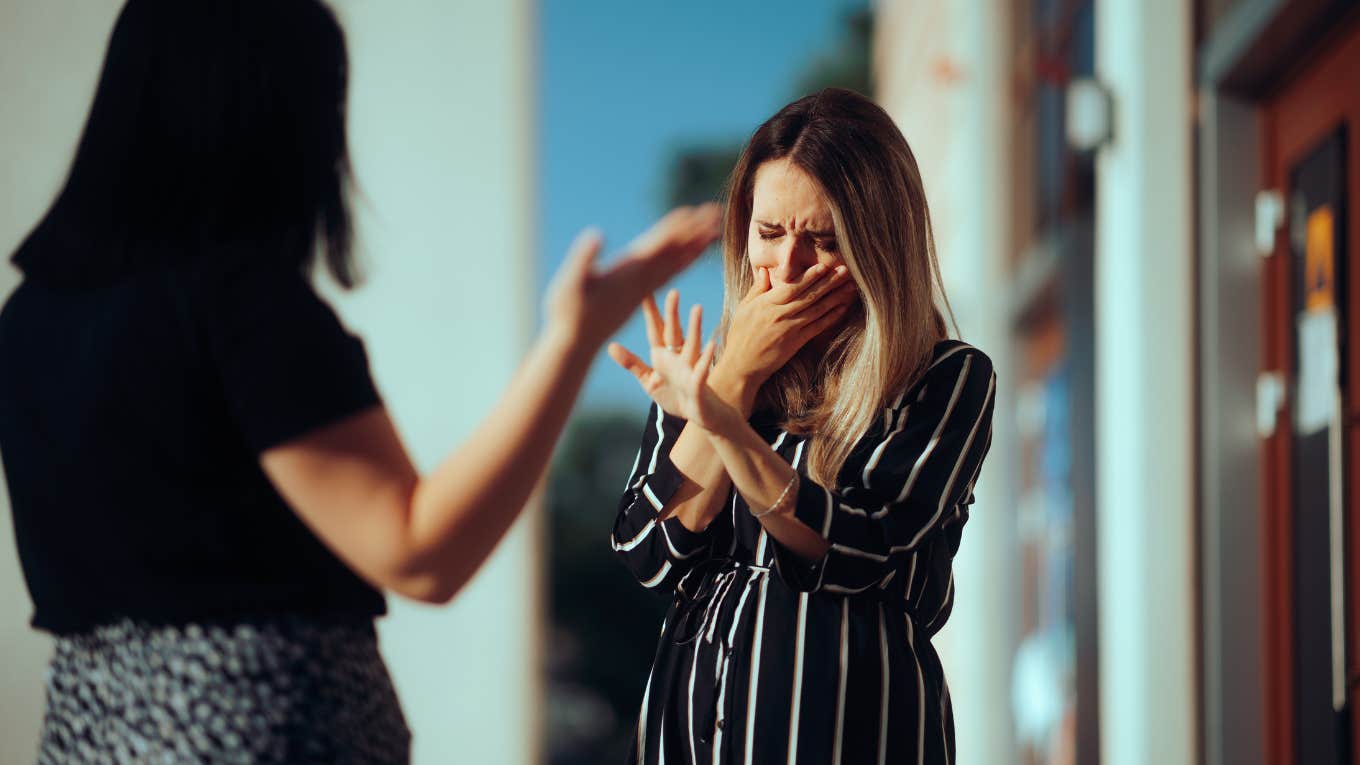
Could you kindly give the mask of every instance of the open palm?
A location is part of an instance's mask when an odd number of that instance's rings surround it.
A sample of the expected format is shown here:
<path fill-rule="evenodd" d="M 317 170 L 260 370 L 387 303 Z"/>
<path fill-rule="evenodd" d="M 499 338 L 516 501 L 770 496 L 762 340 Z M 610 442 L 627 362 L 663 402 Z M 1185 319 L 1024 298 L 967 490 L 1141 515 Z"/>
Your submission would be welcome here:
<path fill-rule="evenodd" d="M 548 318 L 548 326 L 582 340 L 587 347 L 596 348 L 626 320 L 642 297 L 651 293 L 698 257 L 720 232 L 721 210 L 715 204 L 676 208 L 631 243 L 622 258 L 599 268 L 595 261 L 603 246 L 599 233 L 586 232 L 579 236 L 570 253 L 550 284 L 545 296 L 545 314 Z"/>
<path fill-rule="evenodd" d="M 643 302 L 651 359 L 650 365 L 618 343 L 609 345 L 609 354 L 614 361 L 634 375 L 645 392 L 667 413 L 680 417 L 706 429 L 712 429 L 723 416 L 732 413 L 731 407 L 720 399 L 706 383 L 715 351 L 714 341 L 702 347 L 702 308 L 696 305 L 691 310 L 688 331 L 682 334 L 679 319 L 679 294 L 672 289 L 666 299 L 666 315 L 664 320 L 654 300 L 650 295 Z"/>

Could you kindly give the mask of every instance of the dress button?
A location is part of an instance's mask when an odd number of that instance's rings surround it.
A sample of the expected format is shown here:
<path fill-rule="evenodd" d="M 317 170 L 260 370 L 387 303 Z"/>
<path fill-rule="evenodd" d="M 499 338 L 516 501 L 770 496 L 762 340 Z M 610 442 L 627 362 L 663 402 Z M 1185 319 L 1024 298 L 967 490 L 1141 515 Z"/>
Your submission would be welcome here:
<path fill-rule="evenodd" d="M 717 729 L 721 730 L 725 729 L 725 720 L 720 718 L 717 722 Z"/>

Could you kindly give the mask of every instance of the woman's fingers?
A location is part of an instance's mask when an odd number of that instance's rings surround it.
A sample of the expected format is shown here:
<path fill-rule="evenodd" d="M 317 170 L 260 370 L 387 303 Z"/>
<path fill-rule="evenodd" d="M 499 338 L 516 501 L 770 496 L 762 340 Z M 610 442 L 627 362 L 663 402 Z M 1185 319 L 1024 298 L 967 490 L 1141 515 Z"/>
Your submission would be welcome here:
<path fill-rule="evenodd" d="M 804 297 L 787 304 L 788 316 L 797 322 L 809 322 L 814 321 L 830 309 L 842 304 L 852 302 L 859 296 L 858 288 L 848 276 L 838 278 L 836 283 L 827 285 L 814 295 L 809 292 Z"/>
<path fill-rule="evenodd" d="M 618 343 L 611 343 L 608 347 L 608 354 L 617 364 L 635 376 L 645 389 L 648 387 L 648 379 L 651 375 L 653 370 L 639 357 Z"/>
<path fill-rule="evenodd" d="M 665 305 L 665 321 L 663 335 L 666 346 L 674 351 L 681 348 L 684 341 L 679 316 L 679 292 L 673 288 L 667 295 Z"/>
<path fill-rule="evenodd" d="M 700 355 L 702 342 L 702 307 L 697 304 L 691 307 L 688 331 L 686 336 L 683 354 L 687 363 L 693 365 Z"/>
<path fill-rule="evenodd" d="M 682 387 L 690 368 L 680 356 L 663 348 L 655 348 L 652 353 L 652 368 L 659 380 L 666 385 Z"/>
<path fill-rule="evenodd" d="M 848 285 L 853 287 L 853 281 L 850 277 L 847 266 L 840 265 L 830 271 L 829 277 L 817 279 L 815 283 L 803 291 L 794 302 L 806 305 L 814 303 L 834 294 Z"/>
<path fill-rule="evenodd" d="M 755 270 L 753 281 L 751 286 L 746 294 L 745 299 L 751 299 L 771 290 L 771 285 L 770 278 L 768 269 L 764 267 L 760 267 Z"/>
<path fill-rule="evenodd" d="M 716 340 L 710 339 L 696 363 L 694 368 L 696 381 L 696 389 L 701 391 L 705 384 L 713 363 L 713 359 L 716 351 Z"/>
<path fill-rule="evenodd" d="M 654 290 L 696 259 L 721 233 L 722 210 L 718 205 L 709 203 L 693 207 L 683 207 L 673 210 L 631 243 L 627 250 L 633 254 L 630 259 L 643 266 L 642 277 L 644 282 L 641 286 L 647 291 Z"/>
<path fill-rule="evenodd" d="M 832 272 L 830 268 L 823 264 L 816 264 L 805 271 L 797 281 L 781 285 L 770 290 L 770 297 L 776 304 L 787 304 L 796 300 L 806 292 L 820 282 Z"/>
<path fill-rule="evenodd" d="M 860 293 L 857 285 L 847 275 L 823 297 L 823 302 L 828 301 L 851 303 L 858 299 Z"/>
<path fill-rule="evenodd" d="M 809 304 L 808 308 L 804 310 L 810 320 L 817 318 L 827 311 L 839 306 L 851 304 L 859 298 L 859 290 L 852 281 L 846 281 L 831 289 L 817 300 Z"/>
<path fill-rule="evenodd" d="M 798 333 L 802 339 L 800 343 L 806 343 L 834 326 L 845 317 L 851 305 L 849 301 L 832 306 L 816 319 L 810 322 Z"/>
<path fill-rule="evenodd" d="M 705 247 L 719 235 L 722 215 L 722 208 L 713 202 L 695 206 L 683 206 L 672 209 L 632 242 L 627 249 L 631 252 L 648 255 L 674 248 L 687 249 Z"/>
<path fill-rule="evenodd" d="M 603 245 L 603 236 L 596 228 L 586 228 L 578 234 L 571 245 L 560 272 L 573 281 L 582 282 L 587 278 L 593 269 Z"/>
<path fill-rule="evenodd" d="M 663 345 L 662 320 L 660 312 L 653 296 L 649 294 L 644 297 L 642 302 L 649 347 L 659 347 Z"/>

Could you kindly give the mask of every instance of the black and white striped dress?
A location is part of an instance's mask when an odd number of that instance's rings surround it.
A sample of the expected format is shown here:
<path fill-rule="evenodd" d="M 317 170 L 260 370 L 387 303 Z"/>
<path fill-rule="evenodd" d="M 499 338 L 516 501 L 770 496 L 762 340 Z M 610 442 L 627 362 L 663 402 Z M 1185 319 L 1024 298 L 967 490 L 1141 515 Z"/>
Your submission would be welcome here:
<path fill-rule="evenodd" d="M 863 437 L 840 472 L 840 487 L 832 492 L 803 476 L 794 513 L 832 544 L 822 561 L 804 562 L 769 536 L 734 490 L 725 510 L 701 533 L 690 532 L 674 516 L 658 524 L 658 513 L 683 481 L 667 456 L 685 423 L 653 405 L 635 466 L 624 493 L 610 541 L 642 585 L 673 596 L 643 695 L 632 761 L 647 763 L 948 763 L 954 756 L 953 718 L 943 671 L 929 638 L 946 622 L 954 599 L 952 564 L 980 468 L 990 444 L 995 378 L 989 357 L 970 345 L 950 340 L 937 346 L 931 368 L 884 410 L 881 420 Z M 751 425 L 802 474 L 807 439 L 781 431 L 773 418 L 756 416 Z"/>

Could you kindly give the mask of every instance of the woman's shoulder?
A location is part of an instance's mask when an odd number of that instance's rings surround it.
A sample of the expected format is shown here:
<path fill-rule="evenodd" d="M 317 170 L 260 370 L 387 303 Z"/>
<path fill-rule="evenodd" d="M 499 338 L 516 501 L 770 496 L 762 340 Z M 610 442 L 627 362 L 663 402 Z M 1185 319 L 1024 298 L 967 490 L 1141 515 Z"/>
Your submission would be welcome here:
<path fill-rule="evenodd" d="M 890 401 L 890 409 L 897 410 L 924 396 L 932 390 L 943 390 L 942 385 L 952 387 L 970 381 L 989 381 L 994 375 L 993 362 L 987 354 L 975 346 L 962 340 L 947 338 L 937 343 L 932 350 L 930 361 L 923 371 Z"/>
<path fill-rule="evenodd" d="M 989 373 L 992 369 L 992 362 L 989 356 L 974 345 L 958 339 L 946 338 L 935 345 L 932 351 L 932 356 L 930 364 L 926 372 L 926 377 L 937 370 L 956 370 L 965 366 L 972 368 L 985 367 Z"/>

